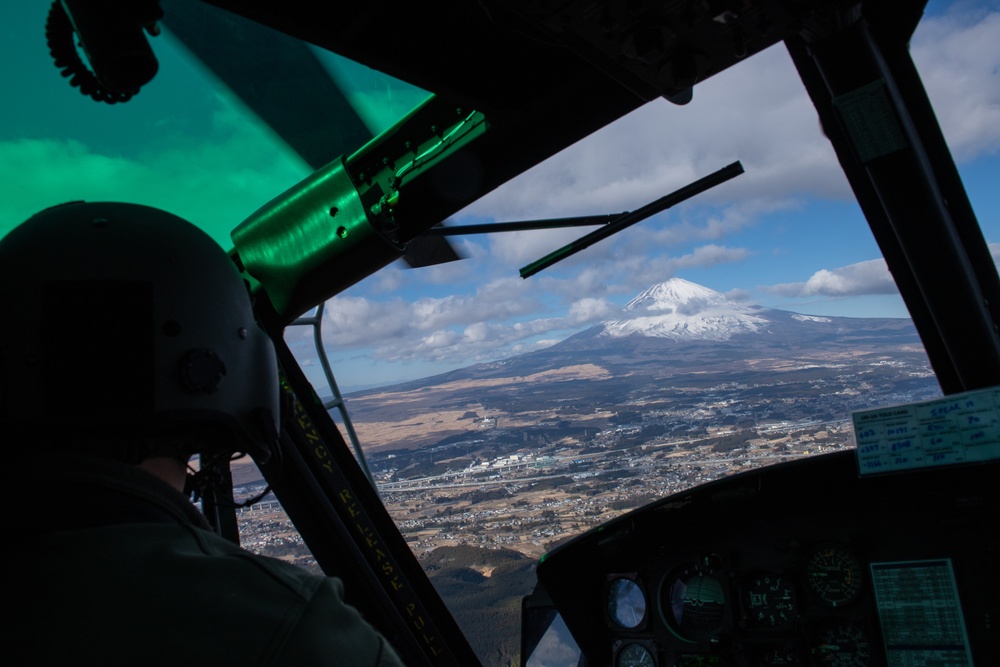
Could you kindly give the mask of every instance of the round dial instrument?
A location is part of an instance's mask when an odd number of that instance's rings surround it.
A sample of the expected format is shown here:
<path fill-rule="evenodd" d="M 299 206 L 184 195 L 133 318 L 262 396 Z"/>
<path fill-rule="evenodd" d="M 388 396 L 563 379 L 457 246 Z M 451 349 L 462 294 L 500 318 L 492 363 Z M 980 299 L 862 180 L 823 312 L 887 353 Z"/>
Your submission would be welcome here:
<path fill-rule="evenodd" d="M 615 667 L 655 667 L 655 661 L 652 655 L 646 647 L 637 643 L 631 643 L 624 646 L 619 652 L 615 660 Z"/>
<path fill-rule="evenodd" d="M 672 578 L 665 579 L 661 586 L 659 602 L 661 613 L 669 628 L 680 638 L 689 641 L 700 641 L 716 636 L 723 629 L 726 607 L 726 597 L 722 583 L 710 573 L 696 567 L 690 567 L 679 572 Z"/>
<path fill-rule="evenodd" d="M 743 593 L 743 604 L 748 624 L 755 627 L 768 628 L 780 628 L 788 626 L 797 618 L 798 613 L 795 592 L 790 578 L 771 572 L 760 572 L 751 576 L 745 586 Z"/>
<path fill-rule="evenodd" d="M 618 626 L 624 629 L 635 629 L 643 623 L 646 613 L 646 597 L 641 587 L 635 580 L 625 577 L 621 577 L 613 580 L 609 586 L 607 602 L 608 614 L 612 621 Z"/>
<path fill-rule="evenodd" d="M 818 664 L 824 667 L 867 667 L 871 660 L 871 648 L 869 640 L 861 629 L 848 623 L 836 623 L 823 628 L 813 649 L 813 654 Z"/>
<path fill-rule="evenodd" d="M 847 549 L 839 545 L 824 545 L 813 552 L 806 565 L 806 580 L 809 590 L 825 604 L 835 608 L 852 602 L 860 596 L 863 583 L 863 569 L 858 559 Z"/>

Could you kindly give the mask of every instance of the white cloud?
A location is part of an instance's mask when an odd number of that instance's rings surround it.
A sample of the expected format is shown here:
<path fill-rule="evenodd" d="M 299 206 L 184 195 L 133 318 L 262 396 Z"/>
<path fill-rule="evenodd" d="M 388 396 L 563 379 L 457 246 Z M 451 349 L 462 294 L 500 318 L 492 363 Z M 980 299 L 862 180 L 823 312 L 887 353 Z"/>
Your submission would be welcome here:
<path fill-rule="evenodd" d="M 439 330 L 423 338 L 419 346 L 431 351 L 438 349 L 453 346 L 460 337 L 458 333 L 446 330 Z"/>
<path fill-rule="evenodd" d="M 723 293 L 727 300 L 738 302 L 745 302 L 752 299 L 753 295 L 749 290 L 738 288 L 736 288 Z"/>
<path fill-rule="evenodd" d="M 695 201 L 728 204 L 756 200 L 764 209 L 748 213 L 751 220 L 777 204 L 808 196 L 850 200 L 852 194 L 830 144 L 821 132 L 816 112 L 784 47 L 779 44 L 695 87 L 693 102 L 681 108 L 663 100 L 653 101 L 554 156 L 468 208 L 468 212 L 501 220 L 612 213 L 636 208 L 738 159 L 743 163 L 747 173 L 697 197 Z M 1000 149 L 1000 11 L 954 11 L 945 16 L 924 18 L 913 41 L 912 52 L 955 155 L 962 161 Z M 571 232 L 561 230 L 491 239 L 493 254 L 511 261 L 531 261 L 575 237 Z"/>
<path fill-rule="evenodd" d="M 374 292 L 379 293 L 390 293 L 398 291 L 406 285 L 407 270 L 398 268 L 394 265 L 382 269 L 374 274 L 370 279 L 369 285 Z"/>
<path fill-rule="evenodd" d="M 913 39 L 911 52 L 952 152 L 958 161 L 967 161 L 984 154 L 991 154 L 1000 150 L 1000 13 L 995 6 L 991 11 L 957 3 L 945 16 L 927 18 L 918 27 Z"/>
<path fill-rule="evenodd" d="M 575 228 L 538 230 L 489 234 L 490 254 L 497 260 L 506 264 L 519 268 L 523 265 L 541 258 L 556 250 L 594 229 L 589 227 Z"/>
<path fill-rule="evenodd" d="M 481 343 L 489 340 L 490 328 L 485 322 L 476 322 L 466 327 L 464 333 L 465 338 L 474 343 Z"/>
<path fill-rule="evenodd" d="M 589 323 L 610 317 L 619 311 L 620 307 L 604 299 L 588 297 L 576 301 L 570 306 L 568 320 L 571 322 L 579 324 Z"/>
<path fill-rule="evenodd" d="M 386 361 L 407 362 L 420 360 L 441 363 L 470 363 L 501 358 L 539 346 L 544 347 L 559 339 L 531 340 L 546 334 L 560 333 L 562 337 L 582 327 L 610 317 L 621 309 L 606 299 L 587 297 L 572 303 L 564 317 L 540 317 L 537 305 L 531 310 L 537 316 L 515 321 L 508 317 L 497 317 L 491 311 L 489 319 L 474 320 L 483 313 L 472 300 L 452 299 L 425 300 L 408 305 L 397 299 L 390 302 L 378 302 L 358 297 L 337 297 L 328 301 L 325 337 L 337 349 L 373 349 L 372 357 Z"/>
<path fill-rule="evenodd" d="M 754 57 L 752 62 L 729 69 L 695 88 L 693 102 L 681 107 L 662 100 L 653 101 L 560 153 L 470 207 L 470 211 L 503 219 L 610 213 L 635 209 L 739 159 L 747 173 L 696 197 L 697 202 L 729 203 L 746 199 L 783 200 L 804 194 L 841 197 L 850 194 L 831 147 L 820 131 L 816 113 L 784 48 L 780 44 Z"/>
<path fill-rule="evenodd" d="M 328 301 L 325 334 L 330 344 L 340 348 L 370 349 L 374 358 L 392 362 L 426 361 L 457 364 L 492 360 L 547 346 L 585 327 L 618 316 L 621 307 L 608 298 L 612 293 L 632 295 L 653 283 L 665 280 L 681 269 L 710 266 L 724 262 L 740 261 L 749 254 L 746 249 L 707 244 L 681 256 L 652 258 L 636 255 L 624 255 L 603 263 L 587 265 L 567 278 L 548 276 L 526 281 L 513 277 L 497 279 L 482 286 L 473 294 L 418 299 L 410 303 L 397 299 L 382 301 L 352 296 L 338 296 Z M 564 304 L 545 305 L 537 299 L 539 293 L 564 296 Z"/>
<path fill-rule="evenodd" d="M 236 111 L 220 100 L 220 108 L 213 117 L 214 139 L 183 137 L 139 157 L 129 157 L 98 151 L 79 141 L 71 139 L 19 139 L 0 141 L 0 181 L 10 185 L 0 204 L 0 233 L 33 214 L 56 203 L 75 200 L 135 202 L 164 209 L 201 225 L 225 248 L 232 247 L 229 231 L 257 209 L 262 202 L 279 194 L 307 174 L 302 164 L 283 150 L 260 128 L 239 120 Z"/>
<path fill-rule="evenodd" d="M 616 315 L 617 300 L 685 271 L 745 261 L 754 252 L 731 240 L 772 214 L 800 208 L 808 198 L 853 199 L 829 142 L 823 137 L 814 109 L 784 48 L 780 45 L 698 86 L 692 104 L 680 108 L 664 101 L 650 103 L 529 171 L 460 214 L 481 222 L 613 213 L 637 208 L 739 158 L 746 174 L 593 246 L 524 282 L 512 275 L 517 268 L 542 257 L 590 230 L 582 228 L 491 235 L 467 242 L 474 259 L 460 264 L 474 268 L 465 274 L 453 265 L 430 274 L 415 271 L 421 282 L 454 286 L 457 292 L 502 270 L 503 275 L 468 295 L 419 299 L 411 304 L 395 303 L 395 318 L 407 326 L 397 338 L 375 351 L 377 358 L 399 361 L 423 359 L 454 364 L 494 359 L 551 345 L 582 327 Z M 993 120 L 1000 94 L 998 45 L 998 11 L 973 21 L 956 15 L 925 19 L 912 48 L 956 154 L 963 160 L 991 150 L 1000 121 Z M 794 298 L 836 298 L 897 293 L 883 259 L 816 271 L 807 280 L 762 289 Z M 730 298 L 747 301 L 753 297 L 747 289 L 727 292 Z M 675 254 L 652 255 L 651 249 L 673 249 Z M 1000 256 L 1000 245 L 990 245 L 995 256 Z"/>
<path fill-rule="evenodd" d="M 598 266 L 590 267 L 587 276 L 594 287 L 592 294 L 622 294 L 631 295 L 656 283 L 664 281 L 683 271 L 716 266 L 721 264 L 741 262 L 751 254 L 747 248 L 736 248 L 712 244 L 695 247 L 691 252 L 678 256 L 661 255 L 654 256 L 638 253 L 624 254 L 615 257 L 613 261 L 605 262 Z"/>
<path fill-rule="evenodd" d="M 498 345 L 535 335 L 536 331 L 548 330 L 544 319 L 535 319 L 533 326 L 522 323 L 501 326 L 494 323 L 539 312 L 540 304 L 519 278 L 507 277 L 483 285 L 473 294 L 421 298 L 409 303 L 400 298 L 378 300 L 342 294 L 327 301 L 324 336 L 335 348 L 376 348 L 378 357 L 401 360 L 415 360 L 429 355 L 433 358 L 459 355 L 461 350 L 474 350 L 479 346 L 497 356 L 503 355 Z"/>
<path fill-rule="evenodd" d="M 707 299 L 699 298 L 691 298 L 678 305 L 677 312 L 683 315 L 692 316 L 701 312 L 711 305 L 712 305 Z"/>
<path fill-rule="evenodd" d="M 411 328 L 409 308 L 402 299 L 380 302 L 353 296 L 338 296 L 328 300 L 325 311 L 324 336 L 336 347 L 353 347 L 370 345 L 374 340 L 393 340 L 408 334 Z"/>
<path fill-rule="evenodd" d="M 874 259 L 830 270 L 822 269 L 814 273 L 807 281 L 800 283 L 790 283 L 772 286 L 766 289 L 771 292 L 790 297 L 803 297 L 816 296 L 839 297 L 897 293 L 898 290 L 883 259 Z"/>
<path fill-rule="evenodd" d="M 725 263 L 736 262 L 743 260 L 750 254 L 746 248 L 734 248 L 712 244 L 696 247 L 692 253 L 677 258 L 672 262 L 676 269 L 703 268 Z"/>
<path fill-rule="evenodd" d="M 991 242 L 987 244 L 992 258 L 995 264 L 1000 265 L 1000 243 Z"/>

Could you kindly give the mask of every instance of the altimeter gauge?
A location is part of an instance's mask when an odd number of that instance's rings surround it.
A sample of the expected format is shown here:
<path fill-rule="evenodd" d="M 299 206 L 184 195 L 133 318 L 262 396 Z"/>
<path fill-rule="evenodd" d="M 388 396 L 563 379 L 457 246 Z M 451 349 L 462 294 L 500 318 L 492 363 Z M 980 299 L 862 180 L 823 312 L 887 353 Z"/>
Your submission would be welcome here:
<path fill-rule="evenodd" d="M 852 602 L 860 596 L 863 584 L 863 570 L 860 562 L 855 555 L 843 546 L 831 544 L 821 546 L 812 553 L 806 564 L 806 581 L 809 591 L 817 596 L 825 605 L 836 608 Z"/>

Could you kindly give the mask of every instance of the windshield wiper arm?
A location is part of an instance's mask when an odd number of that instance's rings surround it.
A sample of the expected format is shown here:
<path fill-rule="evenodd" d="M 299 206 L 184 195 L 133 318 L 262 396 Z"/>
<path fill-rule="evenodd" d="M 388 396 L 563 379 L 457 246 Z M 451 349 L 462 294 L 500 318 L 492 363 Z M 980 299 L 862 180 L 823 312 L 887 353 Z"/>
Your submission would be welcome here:
<path fill-rule="evenodd" d="M 725 167 L 644 206 L 632 212 L 623 213 L 610 223 L 570 243 L 542 258 L 520 269 L 520 276 L 525 279 L 558 262 L 623 229 L 744 173 L 744 169 L 741 163 L 737 161 Z"/>

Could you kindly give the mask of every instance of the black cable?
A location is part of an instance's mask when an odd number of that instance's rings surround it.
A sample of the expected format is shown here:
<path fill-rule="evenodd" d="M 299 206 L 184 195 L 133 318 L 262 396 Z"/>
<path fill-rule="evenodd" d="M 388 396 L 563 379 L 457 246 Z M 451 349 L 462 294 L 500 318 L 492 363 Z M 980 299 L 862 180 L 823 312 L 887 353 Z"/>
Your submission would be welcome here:
<path fill-rule="evenodd" d="M 206 464 L 203 460 L 199 470 L 195 470 L 189 464 L 188 469 L 190 473 L 187 477 L 185 484 L 184 494 L 191 498 L 192 502 L 197 502 L 209 495 L 213 489 L 223 484 L 224 477 L 219 467 L 223 462 L 227 465 L 232 461 L 242 458 L 247 455 L 240 453 L 224 453 L 210 458 Z M 262 492 L 255 496 L 240 503 L 226 501 L 216 496 L 216 501 L 222 506 L 239 509 L 248 507 L 260 501 L 272 491 L 269 483 Z"/>
<path fill-rule="evenodd" d="M 46 36 L 48 47 L 57 67 L 64 78 L 69 78 L 70 85 L 78 88 L 82 94 L 90 96 L 93 100 L 112 104 L 127 101 L 139 92 L 139 88 L 118 92 L 107 90 L 100 82 L 94 73 L 89 70 L 80 57 L 74 43 L 74 30 L 70 20 L 59 0 L 55 0 L 50 7 L 46 23 Z"/>

